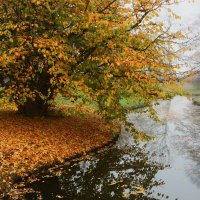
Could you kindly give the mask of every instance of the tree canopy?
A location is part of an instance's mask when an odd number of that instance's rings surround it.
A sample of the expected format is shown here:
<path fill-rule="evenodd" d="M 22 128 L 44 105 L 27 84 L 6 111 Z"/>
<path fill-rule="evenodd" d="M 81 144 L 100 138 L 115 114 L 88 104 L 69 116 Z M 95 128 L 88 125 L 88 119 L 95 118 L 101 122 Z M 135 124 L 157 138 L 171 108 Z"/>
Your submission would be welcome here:
<path fill-rule="evenodd" d="M 57 94 L 60 93 L 69 100 L 74 102 L 81 99 L 81 103 L 94 103 L 97 111 L 106 119 L 125 119 L 126 109 L 120 105 L 120 99 L 125 96 L 133 95 L 143 101 L 151 108 L 151 104 L 159 99 L 164 99 L 176 88 L 176 70 L 177 66 L 172 64 L 176 56 L 174 44 L 178 45 L 180 40 L 185 37 L 180 31 L 174 33 L 163 20 L 159 20 L 160 10 L 165 8 L 171 18 L 179 18 L 170 9 L 170 5 L 176 4 L 177 0 L 94 0 L 0 0 L 0 85 L 3 96 L 15 103 L 20 112 L 30 115 L 45 115 L 48 108 L 52 105 Z"/>

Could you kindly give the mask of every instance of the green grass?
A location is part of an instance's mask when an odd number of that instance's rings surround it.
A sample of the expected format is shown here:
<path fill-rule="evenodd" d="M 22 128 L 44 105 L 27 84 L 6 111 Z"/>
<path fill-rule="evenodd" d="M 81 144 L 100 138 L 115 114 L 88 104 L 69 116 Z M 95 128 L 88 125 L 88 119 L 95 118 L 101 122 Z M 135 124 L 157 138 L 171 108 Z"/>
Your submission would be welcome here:
<path fill-rule="evenodd" d="M 186 89 L 187 92 L 192 95 L 196 96 L 200 96 L 200 89 Z"/>
<path fill-rule="evenodd" d="M 195 105 L 199 105 L 200 107 L 200 89 L 186 89 L 186 90 L 189 94 L 193 95 L 193 102 Z"/>
<path fill-rule="evenodd" d="M 197 96 L 193 98 L 193 100 L 194 104 L 199 105 L 200 105 L 200 96 Z"/>
<path fill-rule="evenodd" d="M 124 107 L 133 108 L 131 109 L 143 107 L 145 106 L 145 103 L 139 99 L 135 97 L 130 97 L 128 98 L 124 98 L 120 100 L 120 104 Z"/>
<path fill-rule="evenodd" d="M 144 107 L 145 105 L 145 103 L 137 98 L 135 97 L 126 97 L 128 98 L 124 98 L 120 100 L 120 104 L 124 107 L 133 109 L 136 108 Z M 58 105 L 68 104 L 71 105 L 75 105 L 75 103 L 74 103 L 69 100 L 68 100 L 60 95 L 59 94 L 55 100 L 55 103 Z M 92 104 L 92 107 L 96 107 L 96 105 L 94 104 Z M 80 102 L 82 101 L 81 99 L 79 100 L 75 102 L 77 103 L 78 101 Z"/>
<path fill-rule="evenodd" d="M 74 103 L 69 100 L 68 100 L 60 94 L 59 93 L 55 100 L 55 104 L 60 105 L 65 104 L 74 105 Z"/>

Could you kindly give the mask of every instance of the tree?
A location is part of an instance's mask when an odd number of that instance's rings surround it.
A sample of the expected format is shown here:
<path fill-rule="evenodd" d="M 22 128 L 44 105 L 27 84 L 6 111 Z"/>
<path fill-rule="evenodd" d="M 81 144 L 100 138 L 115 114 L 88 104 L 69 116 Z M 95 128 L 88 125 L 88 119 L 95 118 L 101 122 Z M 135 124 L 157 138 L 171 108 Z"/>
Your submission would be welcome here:
<path fill-rule="evenodd" d="M 126 109 L 121 106 L 119 102 L 123 95 L 134 95 L 151 107 L 151 103 L 159 98 L 164 100 L 176 85 L 176 66 L 171 65 L 176 56 L 173 46 L 177 40 L 185 36 L 180 32 L 173 33 L 168 26 L 158 20 L 160 10 L 165 6 L 172 17 L 178 18 L 168 7 L 172 4 L 177 3 L 177 0 L 135 0 L 132 4 L 131 0 L 49 0 L 0 0 L 0 86 L 5 94 L 18 108 L 19 112 L 29 115 L 45 115 L 58 93 L 73 101 L 81 98 L 84 103 L 95 103 L 98 108 L 97 111 L 106 119 L 125 118 Z"/>

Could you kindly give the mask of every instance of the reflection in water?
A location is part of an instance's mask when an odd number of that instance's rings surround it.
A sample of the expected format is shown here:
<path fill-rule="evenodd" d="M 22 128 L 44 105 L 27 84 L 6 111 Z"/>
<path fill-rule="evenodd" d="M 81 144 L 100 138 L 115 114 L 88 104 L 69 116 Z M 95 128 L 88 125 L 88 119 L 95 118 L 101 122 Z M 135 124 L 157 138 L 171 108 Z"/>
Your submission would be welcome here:
<path fill-rule="evenodd" d="M 149 143 L 148 147 L 150 151 L 154 150 L 157 152 L 163 153 L 165 155 L 165 159 L 161 160 L 156 160 L 161 163 L 170 164 L 172 169 L 168 170 L 164 170 L 163 173 L 158 174 L 157 176 L 163 178 L 166 184 L 164 189 L 158 190 L 160 191 L 169 192 L 171 199 L 172 197 L 177 198 L 178 196 L 180 200 L 199 200 L 200 192 L 200 107 L 193 105 L 191 101 L 184 97 L 176 97 L 170 101 L 161 102 L 161 104 L 156 108 L 159 115 L 163 123 L 157 123 L 152 120 L 148 118 L 146 114 L 142 115 L 131 114 L 128 119 L 133 122 L 137 128 L 146 132 L 152 135 L 156 136 L 156 141 Z"/>
<path fill-rule="evenodd" d="M 48 200 L 55 199 L 82 200 L 86 200 L 103 199 L 108 200 L 112 199 L 119 200 L 123 199 L 144 200 L 178 199 L 181 200 L 199 200 L 200 192 L 200 107 L 193 105 L 192 102 L 184 97 L 176 97 L 170 101 L 162 101 L 156 109 L 162 122 L 156 122 L 149 118 L 146 113 L 130 114 L 128 117 L 129 121 L 134 123 L 137 128 L 149 134 L 153 135 L 156 139 L 141 147 L 136 146 L 132 136 L 123 130 L 115 146 L 110 150 L 90 159 L 76 163 L 59 170 L 61 177 L 45 178 L 38 182 L 33 183 L 30 186 L 41 193 L 41 197 Z M 26 199 L 37 199 L 37 197 L 30 196 Z M 170 167 L 162 167 L 170 164 Z"/>
<path fill-rule="evenodd" d="M 161 106 L 157 106 L 157 111 L 159 116 L 161 120 L 160 122 L 157 122 L 152 119 L 149 118 L 147 113 L 139 114 L 135 114 L 133 113 L 128 116 L 130 122 L 133 122 L 137 129 L 138 129 L 150 135 L 156 136 L 155 137 L 155 139 L 149 143 L 148 144 L 146 148 L 149 152 L 155 152 L 159 155 L 163 155 L 162 156 L 155 156 L 153 159 L 158 162 L 164 164 L 169 164 L 171 159 L 170 156 L 170 150 L 171 152 L 170 143 L 170 129 L 174 126 L 171 126 L 169 119 L 168 119 L 171 114 L 170 112 L 170 108 L 171 102 L 169 101 L 164 101 L 166 102 L 161 102 Z"/>
<path fill-rule="evenodd" d="M 95 158 L 77 163 L 75 163 L 70 166 L 62 170 L 62 175 L 58 178 L 49 179 L 44 179 L 43 182 L 35 183 L 31 186 L 36 190 L 40 190 L 43 199 L 54 199 L 58 198 L 71 199 L 79 199 L 83 200 L 92 199 L 109 199 L 127 199 L 148 200 L 165 199 L 169 197 L 154 191 L 154 187 L 164 184 L 163 181 L 155 179 L 155 174 L 160 170 L 164 169 L 162 165 L 152 161 L 146 153 L 139 147 L 133 146 L 130 148 L 113 148 L 110 150 L 99 155 Z M 50 191 L 48 187 L 50 185 L 60 186 L 54 188 Z"/>
<path fill-rule="evenodd" d="M 181 139 L 179 135 L 175 139 L 181 141 L 179 145 L 178 151 L 185 155 L 190 161 L 190 162 L 187 167 L 186 170 L 187 175 L 191 178 L 192 182 L 199 187 L 200 187 L 200 107 L 195 105 L 193 105 L 187 109 L 187 114 L 184 119 L 185 120 L 180 121 L 177 126 L 179 131 L 180 131 L 184 134 L 183 135 Z"/>

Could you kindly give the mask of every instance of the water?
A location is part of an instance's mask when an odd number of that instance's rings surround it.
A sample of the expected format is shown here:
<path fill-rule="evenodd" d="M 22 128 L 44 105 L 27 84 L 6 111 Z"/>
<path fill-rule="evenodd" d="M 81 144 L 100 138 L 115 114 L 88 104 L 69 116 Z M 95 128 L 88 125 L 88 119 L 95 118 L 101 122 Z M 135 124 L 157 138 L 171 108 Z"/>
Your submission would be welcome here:
<path fill-rule="evenodd" d="M 132 136 L 123 130 L 115 146 L 109 150 L 105 152 L 82 161 L 73 163 L 57 170 L 58 177 L 45 178 L 30 185 L 38 194 L 26 196 L 27 199 L 44 199 L 48 200 L 53 199 L 82 200 L 108 199 L 119 200 L 123 199 L 146 200 L 176 199 L 183 200 L 200 200 L 200 107 L 193 105 L 191 101 L 184 97 L 178 96 L 169 101 L 163 101 L 156 108 L 162 123 L 156 122 L 151 119 L 145 114 L 135 114 L 133 113 L 128 116 L 129 121 L 134 123 L 137 128 L 151 135 L 155 136 L 155 140 L 143 145 L 137 146 L 134 142 Z"/>

